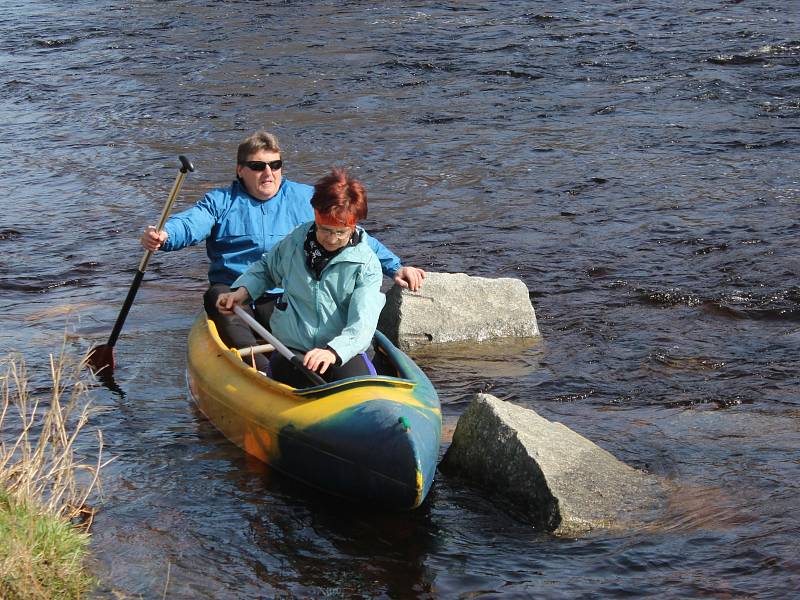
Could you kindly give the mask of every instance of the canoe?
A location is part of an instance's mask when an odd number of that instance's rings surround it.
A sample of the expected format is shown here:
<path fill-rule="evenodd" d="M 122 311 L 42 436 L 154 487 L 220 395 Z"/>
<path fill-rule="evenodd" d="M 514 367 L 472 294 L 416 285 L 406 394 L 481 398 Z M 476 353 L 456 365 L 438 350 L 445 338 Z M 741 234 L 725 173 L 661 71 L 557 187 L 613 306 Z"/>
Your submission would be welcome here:
<path fill-rule="evenodd" d="M 187 378 L 190 392 L 199 409 L 222 434 L 249 454 L 287 475 L 325 492 L 345 499 L 393 510 L 408 510 L 420 506 L 431 487 L 435 473 L 441 437 L 441 411 L 437 392 L 427 377 L 409 357 L 397 348 L 379 331 L 374 337 L 376 376 L 353 377 L 309 388 L 293 388 L 266 377 L 244 362 L 237 350 L 227 348 L 218 335 L 214 323 L 201 312 L 189 333 Z"/>

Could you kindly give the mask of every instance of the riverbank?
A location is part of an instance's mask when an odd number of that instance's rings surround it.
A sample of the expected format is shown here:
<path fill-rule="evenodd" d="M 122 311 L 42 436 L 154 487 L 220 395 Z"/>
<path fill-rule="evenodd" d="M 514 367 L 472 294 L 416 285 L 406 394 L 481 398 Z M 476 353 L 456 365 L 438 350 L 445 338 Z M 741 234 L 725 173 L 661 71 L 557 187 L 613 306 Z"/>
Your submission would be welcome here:
<path fill-rule="evenodd" d="M 50 376 L 53 386 L 46 392 L 32 392 L 25 363 L 20 356 L 10 355 L 0 361 L 0 385 L 2 389 L 2 411 L 0 417 L 0 538 L 0 597 L 23 600 L 79 598 L 94 585 L 95 580 L 85 565 L 89 550 L 92 511 L 86 502 L 97 486 L 102 462 L 103 435 L 97 431 L 96 463 L 90 466 L 76 456 L 75 442 L 91 434 L 87 426 L 91 414 L 82 365 L 70 360 L 63 349 L 59 357 L 50 357 Z"/>

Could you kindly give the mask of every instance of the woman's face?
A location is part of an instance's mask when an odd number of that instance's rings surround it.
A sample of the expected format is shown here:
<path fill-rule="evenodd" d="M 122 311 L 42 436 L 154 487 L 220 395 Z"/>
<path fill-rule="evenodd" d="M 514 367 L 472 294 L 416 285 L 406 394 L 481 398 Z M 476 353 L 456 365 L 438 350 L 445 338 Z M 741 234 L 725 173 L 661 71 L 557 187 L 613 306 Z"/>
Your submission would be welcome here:
<path fill-rule="evenodd" d="M 331 227 L 327 225 L 316 224 L 316 238 L 318 243 L 326 250 L 331 252 L 339 249 L 347 245 L 353 233 L 354 227 Z"/>
<path fill-rule="evenodd" d="M 248 156 L 246 164 L 237 165 L 237 175 L 243 183 L 248 193 L 255 198 L 263 201 L 268 200 L 277 194 L 282 180 L 282 167 L 272 169 L 269 164 L 280 160 L 280 153 L 262 150 Z M 248 166 L 248 163 L 266 163 Z"/>

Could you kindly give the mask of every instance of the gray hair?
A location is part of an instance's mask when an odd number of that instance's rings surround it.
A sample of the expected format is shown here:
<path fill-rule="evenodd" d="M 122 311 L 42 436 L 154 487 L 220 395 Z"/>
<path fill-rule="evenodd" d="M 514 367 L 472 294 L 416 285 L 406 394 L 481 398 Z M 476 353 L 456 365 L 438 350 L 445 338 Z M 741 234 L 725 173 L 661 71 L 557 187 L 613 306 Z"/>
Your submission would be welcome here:
<path fill-rule="evenodd" d="M 280 146 L 277 138 L 274 134 L 261 130 L 247 137 L 239 144 L 237 152 L 237 164 L 243 164 L 253 154 L 260 151 L 264 151 L 280 153 Z"/>

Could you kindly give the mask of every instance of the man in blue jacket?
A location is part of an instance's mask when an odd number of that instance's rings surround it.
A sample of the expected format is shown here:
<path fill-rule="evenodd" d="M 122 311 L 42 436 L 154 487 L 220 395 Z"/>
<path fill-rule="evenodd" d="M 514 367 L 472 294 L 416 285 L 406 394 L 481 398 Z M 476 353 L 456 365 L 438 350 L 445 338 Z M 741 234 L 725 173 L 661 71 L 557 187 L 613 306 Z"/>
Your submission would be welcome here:
<path fill-rule="evenodd" d="M 282 177 L 283 162 L 277 137 L 261 130 L 242 141 L 237 150 L 237 180 L 227 187 L 211 190 L 192 207 L 171 217 L 161 231 L 150 225 L 140 237 L 144 249 L 173 251 L 205 241 L 210 262 L 208 275 L 210 286 L 204 296 L 205 311 L 214 321 L 222 340 L 231 347 L 243 348 L 256 344 L 252 331 L 236 317 L 219 313 L 215 305 L 219 294 L 229 292 L 231 283 L 253 263 L 299 225 L 314 220 L 314 213 L 310 202 L 314 187 L 290 181 Z M 425 278 L 425 270 L 401 265 L 400 259 L 374 238 L 367 236 L 367 242 L 379 259 L 383 272 L 401 286 L 417 291 Z M 268 323 L 270 314 L 280 290 L 272 290 L 255 301 L 255 314 L 261 323 Z M 266 364 L 265 357 L 256 355 L 256 365 L 261 371 Z"/>

